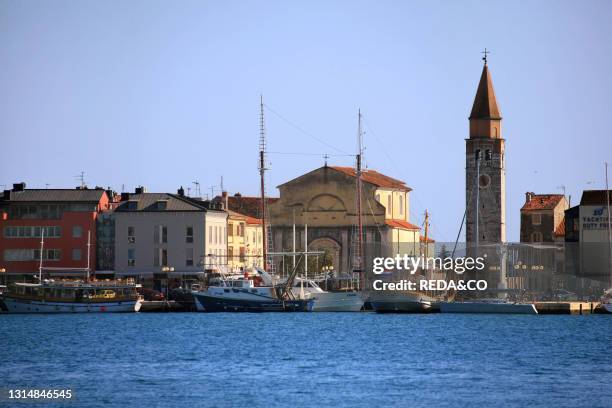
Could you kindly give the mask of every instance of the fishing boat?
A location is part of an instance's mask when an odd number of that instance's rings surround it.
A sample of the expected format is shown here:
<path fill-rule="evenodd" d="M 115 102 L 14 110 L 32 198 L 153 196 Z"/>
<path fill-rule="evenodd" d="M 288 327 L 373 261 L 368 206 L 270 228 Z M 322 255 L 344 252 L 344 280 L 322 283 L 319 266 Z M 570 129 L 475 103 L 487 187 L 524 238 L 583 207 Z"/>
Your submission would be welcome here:
<path fill-rule="evenodd" d="M 395 292 L 385 291 L 371 293 L 368 300 L 376 313 L 420 313 L 433 312 L 437 303 L 437 299 L 423 293 L 408 291 L 399 291 Z"/>
<path fill-rule="evenodd" d="M 534 303 L 523 303 L 509 302 L 502 299 L 481 299 L 483 300 L 466 301 L 460 302 L 456 301 L 452 302 L 440 302 L 440 309 L 441 313 L 474 313 L 497 314 L 539 314 Z"/>
<path fill-rule="evenodd" d="M 313 312 L 357 312 L 361 310 L 364 304 L 364 301 L 361 296 L 360 292 L 353 291 L 341 292 L 329 292 L 322 289 L 314 280 L 301 278 L 296 278 L 292 289 L 293 295 L 300 299 L 314 299 L 314 303 Z"/>
<path fill-rule="evenodd" d="M 284 284 L 274 285 L 272 277 L 262 269 L 255 268 L 256 275 L 245 273 L 244 277 L 237 279 L 227 279 L 221 274 L 217 285 L 209 286 L 205 289 L 192 291 L 197 311 L 206 312 L 305 312 L 312 311 L 315 299 L 297 299 L 291 290 L 292 278 L 288 279 Z"/>
<path fill-rule="evenodd" d="M 612 288 L 608 288 L 604 293 L 604 295 L 601 299 L 601 308 L 603 312 L 608 313 L 612 313 Z"/>
<path fill-rule="evenodd" d="M 41 240 L 38 282 L 31 283 L 21 282 L 10 284 L 2 296 L 4 307 L 8 313 L 61 313 L 116 312 L 138 312 L 142 303 L 137 291 L 140 286 L 130 279 L 126 280 L 103 281 L 91 280 L 89 272 L 91 239 L 88 232 L 87 255 L 87 268 L 47 268 L 43 267 L 44 228 Z M 60 270 L 64 273 L 68 272 L 73 273 L 86 272 L 86 280 L 78 279 L 43 279 L 43 270 Z"/>

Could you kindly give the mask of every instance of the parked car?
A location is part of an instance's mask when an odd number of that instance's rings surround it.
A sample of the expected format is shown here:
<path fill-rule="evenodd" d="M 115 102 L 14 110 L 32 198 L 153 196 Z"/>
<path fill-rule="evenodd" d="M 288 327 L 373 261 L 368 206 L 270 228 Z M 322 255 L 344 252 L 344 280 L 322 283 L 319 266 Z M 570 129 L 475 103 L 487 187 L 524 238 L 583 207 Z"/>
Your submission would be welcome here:
<path fill-rule="evenodd" d="M 143 297 L 145 301 L 160 301 L 165 300 L 165 298 L 164 294 L 158 291 L 152 289 L 144 288 L 138 288 L 138 293 Z"/>

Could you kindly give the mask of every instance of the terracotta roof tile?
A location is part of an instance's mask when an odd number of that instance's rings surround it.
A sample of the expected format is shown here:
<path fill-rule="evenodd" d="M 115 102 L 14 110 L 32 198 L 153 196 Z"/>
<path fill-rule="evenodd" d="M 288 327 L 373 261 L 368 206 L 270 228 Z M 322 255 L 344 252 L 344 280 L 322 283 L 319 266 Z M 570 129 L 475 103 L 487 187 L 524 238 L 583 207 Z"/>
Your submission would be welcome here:
<path fill-rule="evenodd" d="M 261 218 L 261 198 L 257 197 L 237 195 L 228 196 L 228 209 L 237 213 L 255 218 Z M 267 197 L 268 205 L 275 202 L 280 198 Z M 224 199 L 220 196 L 216 196 L 213 200 L 213 202 L 220 202 Z"/>
<path fill-rule="evenodd" d="M 564 197 L 562 194 L 532 194 L 531 200 L 525 203 L 521 209 L 521 211 L 544 210 L 551 210 L 555 208 Z"/>
<path fill-rule="evenodd" d="M 408 222 L 401 220 L 391 220 L 389 219 L 384 222 L 389 226 L 393 228 L 401 228 L 411 230 L 419 230 L 421 229 L 417 226 Z"/>
<path fill-rule="evenodd" d="M 371 184 L 375 185 L 379 187 L 388 188 L 398 189 L 406 191 L 412 191 L 404 182 L 385 175 L 374 170 L 367 169 L 362 171 L 362 180 Z M 355 169 L 351 167 L 339 166 L 330 166 L 330 167 L 347 175 L 352 177 L 356 177 L 356 173 Z"/>

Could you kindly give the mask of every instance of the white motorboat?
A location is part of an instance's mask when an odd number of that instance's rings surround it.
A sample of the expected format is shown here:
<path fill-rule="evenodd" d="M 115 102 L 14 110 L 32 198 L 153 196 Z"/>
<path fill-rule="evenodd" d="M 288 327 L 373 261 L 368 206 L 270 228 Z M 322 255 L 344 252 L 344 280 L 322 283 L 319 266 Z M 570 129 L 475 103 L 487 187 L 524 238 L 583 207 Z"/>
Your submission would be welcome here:
<path fill-rule="evenodd" d="M 312 299 L 315 301 L 312 311 L 317 312 L 357 312 L 362 309 L 364 302 L 360 292 L 353 291 L 341 292 L 328 292 L 323 290 L 314 280 L 301 278 L 296 278 L 292 288 L 292 291 L 295 297 L 301 299 Z"/>
<path fill-rule="evenodd" d="M 484 299 L 480 300 L 459 302 L 440 302 L 440 309 L 441 313 L 476 313 L 499 314 L 538 314 L 538 311 L 533 303 L 518 303 L 508 302 L 502 299 Z"/>
<path fill-rule="evenodd" d="M 376 291 L 370 293 L 369 301 L 373 309 L 378 313 L 418 313 L 431 312 L 434 305 L 437 303 L 436 299 L 423 293 L 410 291 Z"/>

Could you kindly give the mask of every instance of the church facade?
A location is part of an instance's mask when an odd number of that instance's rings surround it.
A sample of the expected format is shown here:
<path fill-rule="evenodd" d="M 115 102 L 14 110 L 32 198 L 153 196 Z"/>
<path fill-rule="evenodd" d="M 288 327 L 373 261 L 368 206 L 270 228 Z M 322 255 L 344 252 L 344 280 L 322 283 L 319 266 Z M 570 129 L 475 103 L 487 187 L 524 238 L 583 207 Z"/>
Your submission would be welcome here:
<path fill-rule="evenodd" d="M 352 272 L 352 255 L 357 247 L 357 232 L 356 177 L 354 168 L 325 165 L 278 186 L 280 198 L 269 205 L 270 219 L 272 224 L 273 252 L 292 252 L 295 238 L 295 251 L 303 251 L 307 247 L 309 251 L 324 251 L 331 256 L 331 265 L 335 274 Z M 421 237 L 420 228 L 410 222 L 409 212 L 410 207 L 409 194 L 411 190 L 404 182 L 369 169 L 362 172 L 362 210 L 364 257 L 366 269 L 371 268 L 373 256 L 391 256 L 395 253 L 419 254 L 421 250 Z M 283 270 L 282 258 L 274 257 L 277 272 Z"/>

